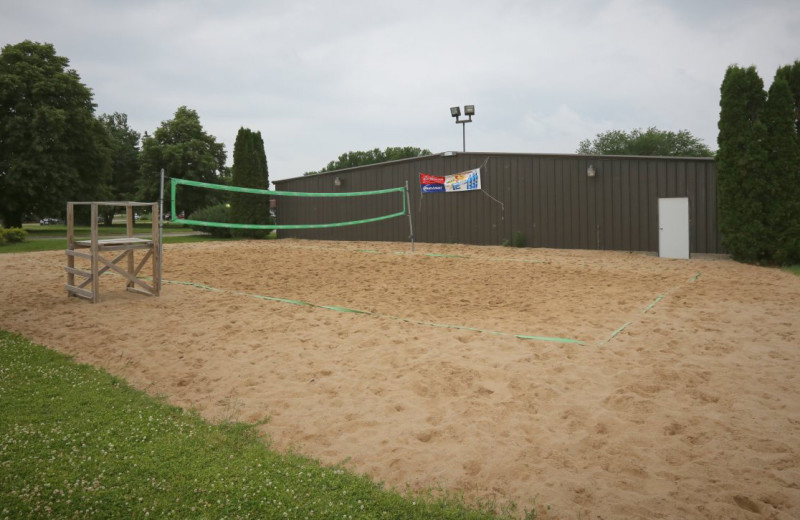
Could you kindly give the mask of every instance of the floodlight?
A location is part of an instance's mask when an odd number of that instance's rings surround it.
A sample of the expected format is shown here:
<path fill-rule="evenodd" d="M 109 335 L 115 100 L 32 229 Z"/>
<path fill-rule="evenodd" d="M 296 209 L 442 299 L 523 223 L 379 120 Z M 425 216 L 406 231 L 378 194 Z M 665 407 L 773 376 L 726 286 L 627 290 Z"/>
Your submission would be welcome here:
<path fill-rule="evenodd" d="M 461 114 L 461 110 L 459 106 L 451 107 L 450 109 L 452 118 L 455 118 L 455 124 L 462 124 L 462 136 L 463 150 L 466 151 L 465 136 L 465 124 L 471 122 L 472 122 L 472 116 L 475 115 L 475 105 L 464 105 L 464 115 L 469 119 L 460 119 Z"/>

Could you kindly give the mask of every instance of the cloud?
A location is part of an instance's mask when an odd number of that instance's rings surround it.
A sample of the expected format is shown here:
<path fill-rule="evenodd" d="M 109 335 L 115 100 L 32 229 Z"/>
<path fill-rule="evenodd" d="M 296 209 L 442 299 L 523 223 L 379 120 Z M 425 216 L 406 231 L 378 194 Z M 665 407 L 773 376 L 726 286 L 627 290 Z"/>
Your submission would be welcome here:
<path fill-rule="evenodd" d="M 720 83 L 728 64 L 756 65 L 768 86 L 777 67 L 800 58 L 800 6 L 784 0 L 756 2 L 712 0 L 708 2 L 611 0 L 459 2 L 371 2 L 359 0 L 297 2 L 244 0 L 240 2 L 54 0 L 47 2 L 12 2 L 4 6 L 0 26 L 3 44 L 29 39 L 53 43 L 94 91 L 99 112 L 125 112 L 135 130 L 151 132 L 182 104 L 197 110 L 207 131 L 226 144 L 229 156 L 239 126 L 260 130 L 265 139 L 271 178 L 286 178 L 319 168 L 345 151 L 411 145 L 438 151 L 461 149 L 461 129 L 449 116 L 448 107 L 475 103 L 478 114 L 466 128 L 468 150 L 573 153 L 580 141 L 606 130 L 657 127 L 667 130 L 687 129 L 713 147 L 715 143 Z"/>

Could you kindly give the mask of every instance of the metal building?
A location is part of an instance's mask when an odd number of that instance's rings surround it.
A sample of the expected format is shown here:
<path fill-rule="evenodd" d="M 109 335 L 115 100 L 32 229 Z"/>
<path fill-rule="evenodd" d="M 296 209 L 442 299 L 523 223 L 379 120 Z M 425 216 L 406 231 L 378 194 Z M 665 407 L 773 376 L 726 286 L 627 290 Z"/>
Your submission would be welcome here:
<path fill-rule="evenodd" d="M 457 243 L 484 245 L 499 245 L 511 240 L 515 233 L 521 233 L 529 246 L 538 247 L 657 252 L 659 248 L 659 198 L 688 198 L 688 223 L 689 249 L 691 253 L 724 253 L 718 228 L 717 209 L 716 165 L 712 158 L 696 158 L 447 152 L 442 154 L 346 169 L 315 175 L 275 181 L 276 190 L 325 193 L 365 191 L 403 186 L 408 182 L 415 239 L 419 242 Z M 397 193 L 367 197 L 313 198 L 277 197 L 278 224 L 325 223 L 366 219 L 399 211 L 401 203 Z M 408 218 L 395 219 L 347 227 L 304 230 L 280 230 L 277 236 L 317 239 L 383 241 L 406 241 L 410 238 Z M 452 193 L 421 193 L 418 174 L 449 175 L 473 169 L 481 166 L 482 190 Z"/>

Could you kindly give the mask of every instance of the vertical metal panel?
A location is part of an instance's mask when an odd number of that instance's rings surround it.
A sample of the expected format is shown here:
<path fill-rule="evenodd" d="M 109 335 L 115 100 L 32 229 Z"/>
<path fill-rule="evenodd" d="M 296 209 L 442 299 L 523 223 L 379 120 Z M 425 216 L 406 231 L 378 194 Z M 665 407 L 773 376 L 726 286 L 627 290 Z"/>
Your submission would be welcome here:
<path fill-rule="evenodd" d="M 524 189 L 524 183 L 526 176 L 520 173 L 520 158 L 516 157 L 511 157 L 508 162 L 508 170 L 511 182 L 511 191 L 509 199 L 509 206 L 511 210 L 505 217 L 509 220 L 511 228 L 517 230 L 526 237 L 528 245 L 532 245 L 532 233 L 524 214 L 527 196 Z"/>
<path fill-rule="evenodd" d="M 587 239 L 585 245 L 586 249 L 600 249 L 599 234 L 599 224 L 597 216 L 597 189 L 602 187 L 599 173 L 600 167 L 599 162 L 594 162 L 595 169 L 598 173 L 595 176 L 590 178 L 587 175 L 587 220 L 586 225 Z M 588 169 L 588 164 L 584 166 Z"/>
<path fill-rule="evenodd" d="M 582 159 L 578 159 L 578 230 L 578 247 L 584 249 L 590 249 L 589 242 L 589 207 L 588 184 L 590 180 L 586 175 L 587 162 Z"/>
<path fill-rule="evenodd" d="M 498 183 L 495 195 L 498 200 L 502 201 L 503 207 L 509 211 L 502 211 L 497 221 L 498 238 L 496 239 L 501 243 L 511 239 L 513 233 L 517 232 L 521 223 L 518 213 L 515 209 L 518 203 L 518 188 L 517 175 L 515 162 L 513 157 L 508 157 L 503 162 L 503 168 L 499 169 L 495 179 Z"/>
<path fill-rule="evenodd" d="M 640 183 L 639 172 L 639 161 L 626 161 L 630 182 L 627 196 L 630 198 L 630 237 L 631 251 L 643 251 L 644 249 L 641 231 L 642 226 L 641 211 L 641 198 L 639 195 L 639 187 Z"/>
<path fill-rule="evenodd" d="M 622 240 L 623 224 L 622 215 L 624 202 L 621 195 L 622 183 L 622 164 L 618 159 L 612 162 L 612 176 L 611 205 L 612 222 L 611 239 L 612 237 L 611 249 L 618 250 L 623 249 L 626 243 Z"/>
<path fill-rule="evenodd" d="M 618 209 L 616 216 L 619 228 L 618 241 L 618 247 L 623 249 L 625 245 L 631 246 L 631 211 L 630 206 L 631 202 L 630 191 L 631 182 L 630 179 L 629 162 L 620 160 L 618 165 L 619 171 L 619 184 L 617 188 L 616 195 L 618 201 L 617 205 Z"/>
<path fill-rule="evenodd" d="M 706 176 L 708 184 L 708 191 L 707 206 L 705 209 L 708 214 L 708 224 L 706 227 L 709 235 L 715 239 L 709 239 L 707 246 L 715 250 L 710 252 L 725 251 L 722 242 L 722 235 L 719 231 L 718 224 L 718 208 L 716 164 L 706 164 L 706 169 L 713 169 L 715 174 Z"/>
<path fill-rule="evenodd" d="M 575 196 L 576 192 L 574 187 L 576 178 L 576 166 L 574 161 L 562 159 L 562 177 L 564 181 L 562 197 L 564 201 L 563 221 L 564 225 L 561 235 L 563 238 L 562 247 L 569 248 L 575 248 L 574 241 L 575 231 L 573 229 L 578 220 L 577 216 L 574 212 L 576 207 Z"/>
<path fill-rule="evenodd" d="M 696 163 L 682 163 L 678 165 L 679 184 L 684 183 L 683 194 L 689 198 L 690 238 L 690 251 L 699 252 L 698 245 L 705 237 L 705 233 L 700 231 L 697 226 L 698 220 L 698 203 L 696 183 L 697 177 Z"/>
<path fill-rule="evenodd" d="M 649 195 L 647 165 L 646 161 L 640 158 L 635 161 L 635 173 L 637 185 L 637 192 L 633 195 L 637 198 L 638 210 L 636 215 L 638 231 L 638 250 L 649 250 L 649 229 L 648 216 L 649 212 L 648 197 Z"/>
<path fill-rule="evenodd" d="M 602 173 L 601 180 L 601 190 L 598 194 L 598 202 L 599 208 L 598 217 L 600 244 L 600 249 L 612 249 L 612 233 L 613 217 L 612 212 L 613 208 L 612 199 L 613 165 L 610 161 L 604 159 L 601 163 L 601 169 Z"/>
<path fill-rule="evenodd" d="M 658 245 L 658 214 L 657 216 L 658 206 L 657 202 L 658 196 L 658 171 L 657 164 L 652 160 L 646 160 L 648 190 L 647 195 L 647 251 L 657 251 Z"/>

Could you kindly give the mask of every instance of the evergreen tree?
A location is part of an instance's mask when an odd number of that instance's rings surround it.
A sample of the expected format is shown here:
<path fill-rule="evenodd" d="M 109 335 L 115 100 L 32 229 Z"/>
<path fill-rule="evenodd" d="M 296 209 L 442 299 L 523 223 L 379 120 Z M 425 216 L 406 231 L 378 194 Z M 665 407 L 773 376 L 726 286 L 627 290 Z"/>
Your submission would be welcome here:
<path fill-rule="evenodd" d="M 768 133 L 761 119 L 766 97 L 762 81 L 754 67 L 745 68 L 730 66 L 727 70 L 721 88 L 720 114 L 718 142 L 719 150 L 717 154 L 720 228 L 723 235 L 723 244 L 734 259 L 749 262 L 767 261 L 766 229 L 767 225 L 766 209 L 770 202 L 771 189 L 765 172 L 767 159 L 764 144 Z"/>
<path fill-rule="evenodd" d="M 267 163 L 263 140 L 260 132 L 254 132 L 250 129 L 240 128 L 234 145 L 232 175 L 232 185 L 239 187 L 253 188 L 266 190 L 269 186 L 268 171 Z M 269 196 L 261 194 L 252 194 L 231 192 L 231 221 L 240 224 L 257 224 L 261 225 L 270 223 L 269 202 Z M 269 234 L 269 230 L 257 229 L 233 229 L 232 234 L 239 237 L 264 238 Z"/>
<path fill-rule="evenodd" d="M 800 143 L 795 125 L 795 103 L 789 83 L 779 73 L 770 88 L 762 119 L 767 129 L 767 138 L 765 142 L 767 157 L 766 177 L 770 187 L 770 201 L 767 207 L 768 212 L 766 238 L 769 248 L 768 252 L 771 260 L 779 264 L 790 264 L 800 262 Z"/>
<path fill-rule="evenodd" d="M 776 74 L 776 79 L 781 78 L 785 80 L 788 84 L 792 93 L 794 105 L 794 116 L 796 132 L 800 135 L 800 60 L 793 62 L 793 65 L 789 65 L 779 68 Z"/>

